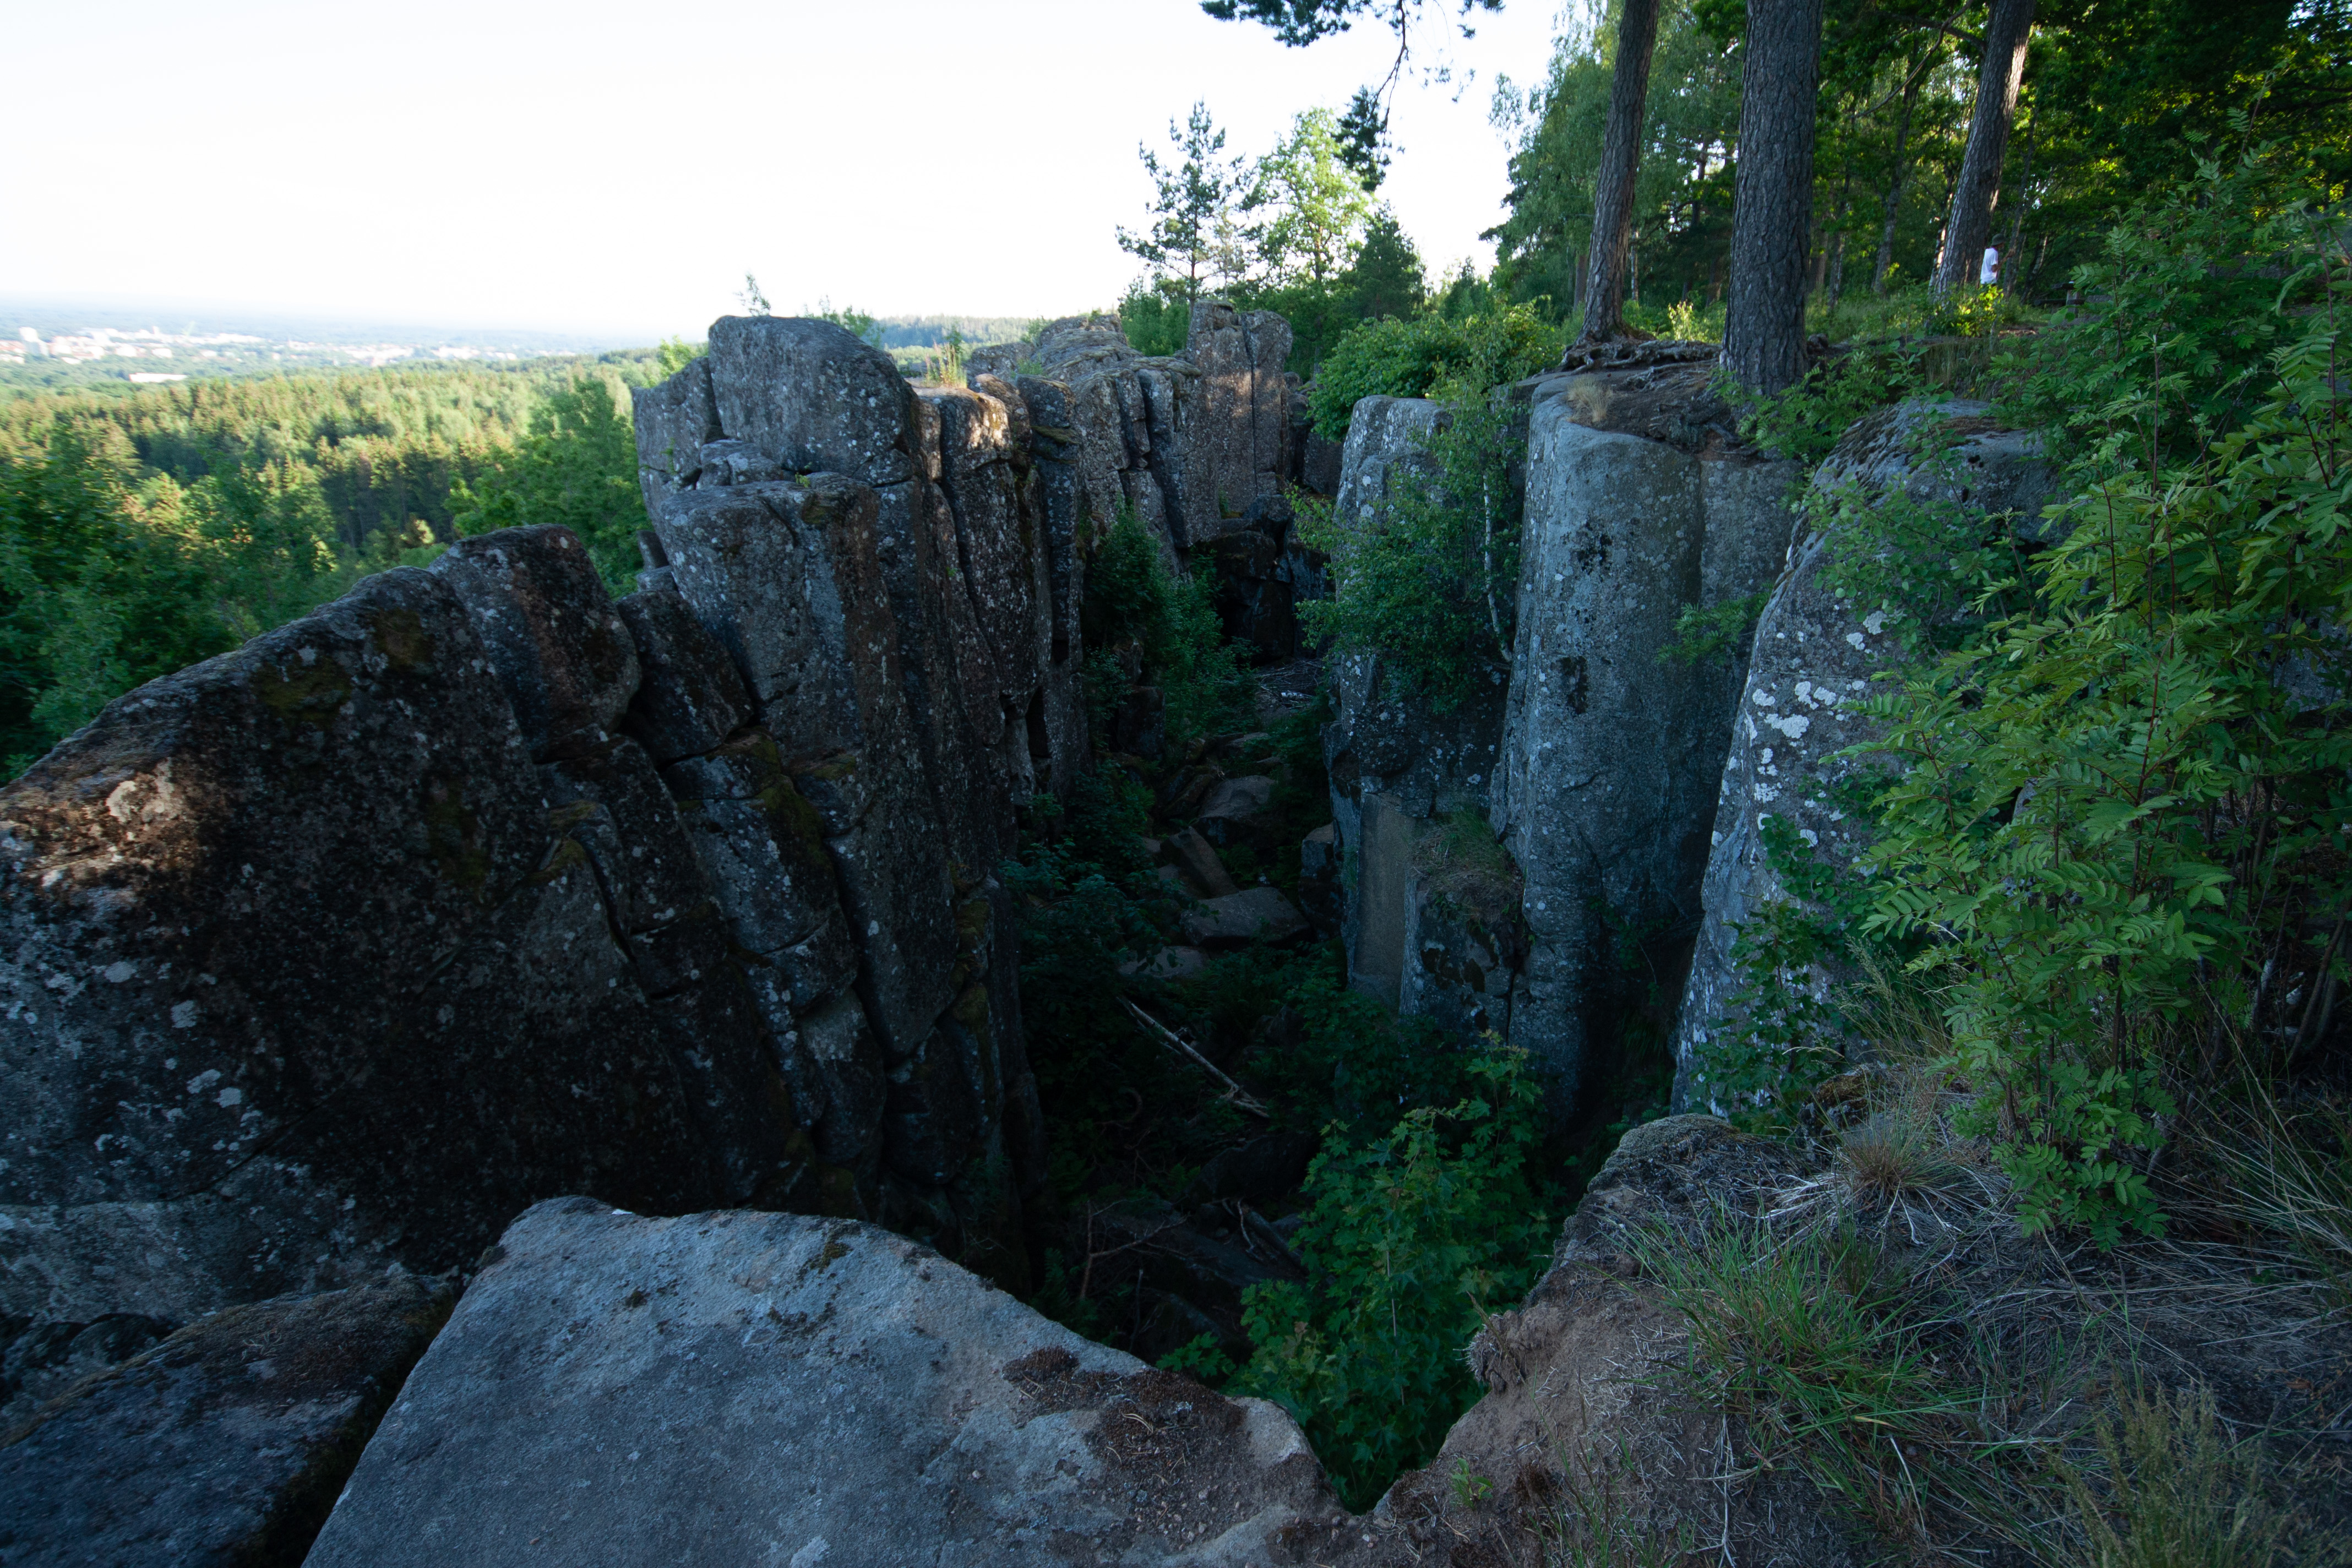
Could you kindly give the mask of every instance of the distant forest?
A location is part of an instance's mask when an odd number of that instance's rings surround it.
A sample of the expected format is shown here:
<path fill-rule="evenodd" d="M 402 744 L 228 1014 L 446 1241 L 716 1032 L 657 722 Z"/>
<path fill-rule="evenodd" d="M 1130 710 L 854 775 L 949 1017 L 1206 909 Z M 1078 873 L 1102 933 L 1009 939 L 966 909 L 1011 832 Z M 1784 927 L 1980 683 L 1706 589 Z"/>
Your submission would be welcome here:
<path fill-rule="evenodd" d="M 637 563 L 635 536 L 645 521 L 637 488 L 627 390 L 667 374 L 691 351 L 674 345 L 589 357 L 198 380 L 163 386 L 23 394 L 0 404 L 0 770 L 12 776 L 123 690 L 218 652 L 317 606 L 373 570 L 429 562 L 456 538 L 520 522 L 562 522 L 583 537 L 610 586 L 626 592 Z"/>

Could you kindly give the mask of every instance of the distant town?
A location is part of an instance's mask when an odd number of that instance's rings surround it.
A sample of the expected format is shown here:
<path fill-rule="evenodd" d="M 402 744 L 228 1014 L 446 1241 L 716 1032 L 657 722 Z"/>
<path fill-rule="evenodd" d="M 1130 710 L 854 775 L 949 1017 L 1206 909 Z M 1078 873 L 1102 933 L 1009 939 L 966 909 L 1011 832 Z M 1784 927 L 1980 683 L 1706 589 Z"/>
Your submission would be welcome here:
<path fill-rule="evenodd" d="M 246 332 L 173 332 L 152 326 L 142 329 L 92 327 L 45 336 L 37 327 L 23 326 L 13 338 L 0 338 L 0 366 L 24 367 L 44 360 L 80 366 L 112 360 L 168 363 L 174 368 L 123 368 L 123 374 L 131 383 L 153 384 L 187 380 L 191 374 L 257 368 L 270 363 L 322 365 L 379 366 L 403 360 L 514 361 L 526 356 L 515 351 L 459 343 L 324 342 L 289 337 L 274 340 Z"/>

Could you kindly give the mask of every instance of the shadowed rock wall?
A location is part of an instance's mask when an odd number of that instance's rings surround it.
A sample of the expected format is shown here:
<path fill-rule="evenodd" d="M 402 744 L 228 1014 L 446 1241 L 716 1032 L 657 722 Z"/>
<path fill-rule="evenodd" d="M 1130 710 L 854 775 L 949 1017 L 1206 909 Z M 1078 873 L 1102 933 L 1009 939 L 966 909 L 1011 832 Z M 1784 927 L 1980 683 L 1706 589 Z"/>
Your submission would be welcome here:
<path fill-rule="evenodd" d="M 1118 503 L 1179 525 L 1192 462 L 1228 463 L 1223 447 L 1183 424 L 1193 369 L 1064 331 L 1055 359 L 1084 374 L 915 390 L 881 353 L 823 321 L 728 318 L 713 325 L 710 353 L 635 399 L 641 474 L 652 524 L 640 592 L 613 603 L 568 531 L 528 527 L 460 542 L 430 569 L 387 572 L 311 616 L 120 699 L 0 795 L 0 1342 L 12 1344 L 3 1405 L 228 1304 L 466 1265 L 530 1202 L 572 1191 L 655 1214 L 747 1205 L 865 1216 L 919 1236 L 1018 1286 L 1022 1198 L 1043 1175 L 1042 1132 L 1022 1043 L 1012 910 L 991 872 L 1013 848 L 1016 802 L 1068 784 L 1087 758 L 1078 615 L 1086 561 Z"/>
<path fill-rule="evenodd" d="M 1502 689 L 1441 713 L 1373 655 L 1339 653 L 1330 660 L 1327 678 L 1338 716 L 1324 736 L 1345 892 L 1341 926 L 1353 988 L 1459 1031 L 1507 1030 L 1515 970 L 1522 958 L 1515 880 L 1502 857 L 1464 856 L 1464 837 L 1475 837 L 1489 809 L 1501 737 Z M 1333 518 L 1345 529 L 1374 528 L 1405 488 L 1428 482 L 1424 444 L 1449 418 L 1440 404 L 1376 395 L 1356 405 L 1344 452 Z"/>
<path fill-rule="evenodd" d="M 1692 1104 L 1694 1060 L 1723 1024 L 1738 979 L 1731 957 L 1738 926 L 1769 903 L 1792 898 L 1765 857 L 1760 833 L 1767 819 L 1777 816 L 1824 864 L 1843 870 L 1864 845 L 1839 786 L 1868 763 L 1838 753 L 1879 733 L 1859 707 L 1887 689 L 1885 675 L 1904 658 L 1887 607 L 1847 600 L 1830 583 L 1829 536 L 1817 533 L 1792 545 L 1792 563 L 1759 617 L 1746 681 L 1730 728 L 1703 887 L 1703 918 L 1675 1026 L 1676 1105 Z M 2012 518 L 2030 529 L 2048 497 L 2049 472 L 2032 437 L 1997 427 L 1987 403 L 1957 401 L 1906 404 L 1859 421 L 1812 478 L 1817 489 L 1855 485 Z"/>

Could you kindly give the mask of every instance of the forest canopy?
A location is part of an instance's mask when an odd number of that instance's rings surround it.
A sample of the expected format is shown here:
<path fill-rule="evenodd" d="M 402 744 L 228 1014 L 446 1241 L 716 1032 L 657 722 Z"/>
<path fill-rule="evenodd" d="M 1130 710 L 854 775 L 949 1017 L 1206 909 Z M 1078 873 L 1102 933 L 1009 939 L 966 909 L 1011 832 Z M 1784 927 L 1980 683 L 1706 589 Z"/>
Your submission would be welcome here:
<path fill-rule="evenodd" d="M 222 651 L 333 598 L 369 571 L 428 562 L 457 537 L 520 521 L 564 522 L 581 535 L 610 586 L 625 591 L 635 565 L 635 531 L 643 526 L 625 389 L 659 373 L 656 350 L 490 367 L 457 366 L 205 380 L 114 395 L 83 391 L 27 395 L 0 405 L 0 768 L 11 777 L 123 690 Z"/>

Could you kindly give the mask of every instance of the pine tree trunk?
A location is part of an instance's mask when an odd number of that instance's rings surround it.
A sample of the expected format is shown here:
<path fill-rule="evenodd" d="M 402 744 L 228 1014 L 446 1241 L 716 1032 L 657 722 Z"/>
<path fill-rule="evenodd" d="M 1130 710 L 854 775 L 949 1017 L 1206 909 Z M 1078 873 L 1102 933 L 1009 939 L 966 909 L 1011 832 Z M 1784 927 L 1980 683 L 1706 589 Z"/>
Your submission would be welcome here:
<path fill-rule="evenodd" d="M 2034 0 L 1993 0 L 1986 31 L 1986 47 L 1962 169 L 1954 188 L 1943 253 L 1934 282 L 1938 296 L 1975 284 L 1983 251 L 1990 242 L 2003 161 L 2021 86 L 2034 10 Z"/>
<path fill-rule="evenodd" d="M 1623 336 L 1634 189 L 1639 167 L 1647 86 L 1656 38 L 1659 0 L 1624 0 L 1595 198 L 1595 214 L 1585 285 L 1584 310 L 1580 342 L 1603 341 Z"/>
<path fill-rule="evenodd" d="M 1813 177 L 1815 106 L 1824 0 L 1748 0 L 1727 310 L 1722 363 L 1739 385 L 1754 393 L 1776 394 L 1800 380 L 1804 367 L 1803 311 Z"/>

